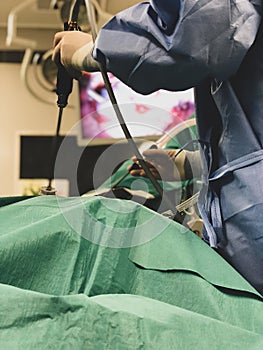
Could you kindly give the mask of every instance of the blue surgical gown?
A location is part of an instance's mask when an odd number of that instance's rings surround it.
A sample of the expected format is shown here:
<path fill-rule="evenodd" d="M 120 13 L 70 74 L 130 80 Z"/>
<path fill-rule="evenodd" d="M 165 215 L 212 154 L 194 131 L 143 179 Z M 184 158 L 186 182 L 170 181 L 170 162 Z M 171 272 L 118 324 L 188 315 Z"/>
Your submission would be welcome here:
<path fill-rule="evenodd" d="M 93 53 L 94 58 L 107 66 L 108 70 L 140 94 L 147 94 L 160 89 L 175 91 L 183 90 L 194 87 L 195 93 L 197 120 L 204 168 L 204 187 L 199 198 L 204 202 L 200 209 L 205 223 L 205 237 L 212 247 L 216 248 L 255 288 L 263 294 L 263 120 L 263 53 L 262 0 L 172 0 L 154 0 L 138 4 L 118 14 L 101 30 L 96 42 Z"/>

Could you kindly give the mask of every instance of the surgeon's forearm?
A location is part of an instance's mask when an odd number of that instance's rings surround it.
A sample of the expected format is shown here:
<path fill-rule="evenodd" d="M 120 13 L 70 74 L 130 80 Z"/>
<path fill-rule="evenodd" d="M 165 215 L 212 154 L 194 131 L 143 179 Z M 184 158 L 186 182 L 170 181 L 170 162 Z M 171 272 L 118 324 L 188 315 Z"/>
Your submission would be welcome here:
<path fill-rule="evenodd" d="M 149 2 L 142 2 L 116 15 L 100 31 L 94 47 L 93 56 L 98 61 L 107 61 L 107 69 L 133 89 L 142 94 L 148 94 L 160 89 L 164 89 L 172 91 L 183 90 L 196 86 L 206 78 L 215 78 L 220 81 L 227 79 L 237 71 L 245 55 L 255 40 L 261 20 L 261 16 L 257 11 L 251 1 L 239 1 L 238 12 L 234 7 L 230 9 L 226 1 L 196 1 L 192 8 L 191 2 L 182 1 L 183 7 L 178 0 L 153 0 Z"/>

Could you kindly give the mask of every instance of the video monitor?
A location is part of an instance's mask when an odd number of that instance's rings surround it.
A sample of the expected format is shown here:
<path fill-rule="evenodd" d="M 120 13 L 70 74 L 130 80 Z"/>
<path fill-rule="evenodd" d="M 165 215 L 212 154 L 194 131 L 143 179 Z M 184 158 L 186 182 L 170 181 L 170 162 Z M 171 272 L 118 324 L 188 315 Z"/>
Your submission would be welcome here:
<path fill-rule="evenodd" d="M 121 111 L 128 128 L 133 138 L 141 140 L 156 140 L 177 124 L 189 118 L 194 112 L 194 97 L 192 89 L 180 92 L 172 92 L 161 90 L 155 92 L 149 95 L 142 95 L 134 91 L 110 73 L 108 75 Z M 114 143 L 125 139 L 123 131 L 119 123 L 109 99 L 102 76 L 99 71 L 94 73 L 85 73 L 78 84 L 78 111 L 80 118 L 80 126 L 78 134 L 78 143 L 80 146 L 105 145 Z"/>

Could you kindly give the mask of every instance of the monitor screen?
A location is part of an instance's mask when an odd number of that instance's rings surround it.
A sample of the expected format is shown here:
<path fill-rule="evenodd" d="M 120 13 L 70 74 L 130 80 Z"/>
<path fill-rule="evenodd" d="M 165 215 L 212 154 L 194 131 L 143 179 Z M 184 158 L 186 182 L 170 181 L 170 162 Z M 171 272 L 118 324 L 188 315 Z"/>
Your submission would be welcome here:
<path fill-rule="evenodd" d="M 194 113 L 194 98 L 192 89 L 180 92 L 172 92 L 160 90 L 149 95 L 142 95 L 134 91 L 110 73 L 108 75 L 125 122 L 133 138 L 141 140 L 156 140 L 177 124 L 185 120 Z M 121 140 L 125 140 L 124 133 L 119 123 L 114 110 L 111 104 L 100 72 L 94 73 L 85 73 L 78 83 L 78 90 L 80 121 L 80 126 L 78 134 L 78 142 L 80 146 L 107 144 L 111 144 Z"/>

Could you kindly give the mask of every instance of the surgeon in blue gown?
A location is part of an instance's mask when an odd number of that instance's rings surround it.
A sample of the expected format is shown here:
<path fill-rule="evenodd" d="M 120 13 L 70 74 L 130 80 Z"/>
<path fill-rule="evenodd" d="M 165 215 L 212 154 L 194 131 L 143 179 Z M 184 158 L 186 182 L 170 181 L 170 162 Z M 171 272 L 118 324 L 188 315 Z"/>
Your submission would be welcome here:
<path fill-rule="evenodd" d="M 133 89 L 142 94 L 148 94 L 159 89 L 177 91 L 194 87 L 198 128 L 202 158 L 204 187 L 200 195 L 200 211 L 204 221 L 204 238 L 263 295 L 263 96 L 263 31 L 262 22 L 263 0 L 154 0 L 138 4 L 116 15 L 101 29 L 94 46 L 89 34 L 77 32 L 60 32 L 55 35 L 53 59 L 62 63 L 75 77 L 80 70 L 90 71 L 98 69 L 97 62 L 105 65 L 107 69 Z"/>

